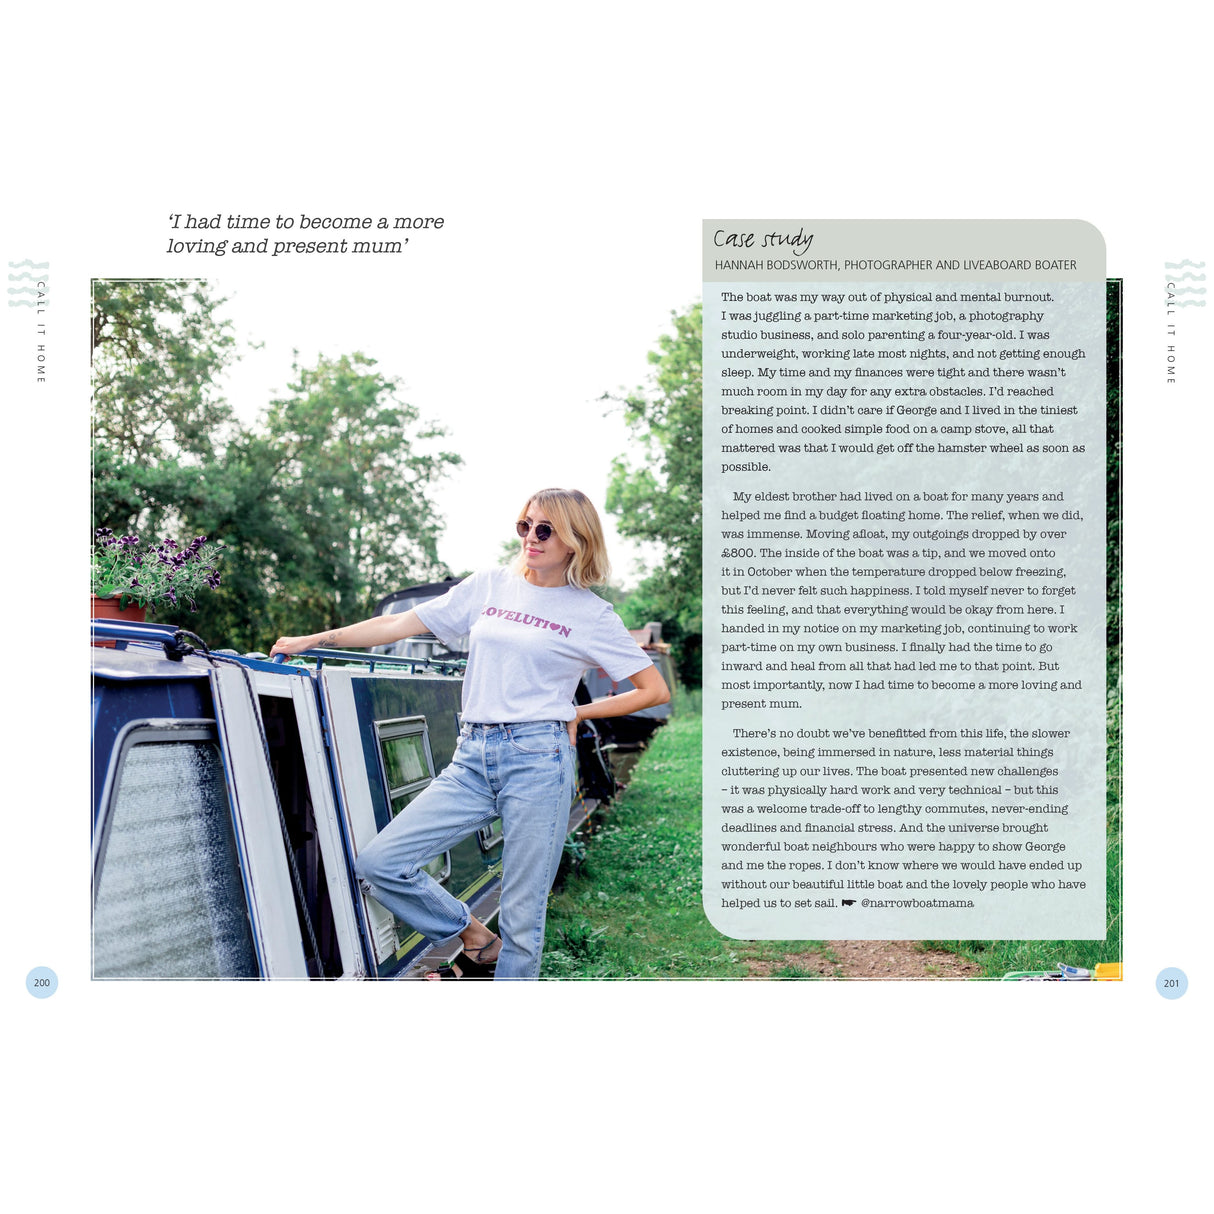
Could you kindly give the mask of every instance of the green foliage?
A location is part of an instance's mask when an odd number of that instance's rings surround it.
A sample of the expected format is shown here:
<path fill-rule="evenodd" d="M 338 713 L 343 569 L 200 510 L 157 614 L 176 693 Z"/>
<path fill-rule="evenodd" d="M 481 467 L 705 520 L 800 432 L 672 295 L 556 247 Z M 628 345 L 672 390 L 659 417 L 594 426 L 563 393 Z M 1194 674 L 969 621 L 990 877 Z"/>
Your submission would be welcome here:
<path fill-rule="evenodd" d="M 116 281 L 96 280 L 93 285 L 92 314 L 93 439 L 123 464 L 145 463 L 173 456 L 200 459 L 214 455 L 216 439 L 232 421 L 232 413 L 215 384 L 237 354 L 230 322 L 217 320 L 215 313 L 227 301 L 212 296 L 203 282 L 163 280 Z"/>
<path fill-rule="evenodd" d="M 356 619 L 369 613 L 378 598 L 409 583 L 449 573 L 438 557 L 437 544 L 441 527 L 426 497 L 431 488 L 461 458 L 453 452 L 431 452 L 423 445 L 446 434 L 442 428 L 423 424 L 416 408 L 398 399 L 399 383 L 374 371 L 375 361 L 359 354 L 320 360 L 314 369 L 295 368 L 289 396 L 271 403 L 264 442 L 275 459 L 272 485 L 284 523 L 290 530 L 291 554 L 279 551 L 275 569 L 284 587 L 299 595 L 323 585 L 335 619 Z"/>
<path fill-rule="evenodd" d="M 638 461 L 619 456 L 613 463 L 606 508 L 617 517 L 621 535 L 655 544 L 664 555 L 626 602 L 623 617 L 632 628 L 653 620 L 663 622 L 663 636 L 675 646 L 681 680 L 688 685 L 700 685 L 700 637 L 702 630 L 702 306 L 696 303 L 682 313 L 672 312 L 673 334 L 663 334 L 648 358 L 653 370 L 649 384 L 618 400 L 636 443 Z"/>
<path fill-rule="evenodd" d="M 423 424 L 415 407 L 400 400 L 398 382 L 377 372 L 375 361 L 360 354 L 320 359 L 314 367 L 295 366 L 286 396 L 271 402 L 256 426 L 238 426 L 211 379 L 227 365 L 232 351 L 230 335 L 212 316 L 218 304 L 204 283 L 96 284 L 94 300 L 96 411 L 93 471 L 93 526 L 128 532 L 208 535 L 226 544 L 222 587 L 198 602 L 198 613 L 166 611 L 157 618 L 186 625 L 213 644 L 264 651 L 278 634 L 312 632 L 365 617 L 383 594 L 448 572 L 436 553 L 441 525 L 428 498 L 433 485 L 460 457 L 433 447 L 443 430 Z"/>

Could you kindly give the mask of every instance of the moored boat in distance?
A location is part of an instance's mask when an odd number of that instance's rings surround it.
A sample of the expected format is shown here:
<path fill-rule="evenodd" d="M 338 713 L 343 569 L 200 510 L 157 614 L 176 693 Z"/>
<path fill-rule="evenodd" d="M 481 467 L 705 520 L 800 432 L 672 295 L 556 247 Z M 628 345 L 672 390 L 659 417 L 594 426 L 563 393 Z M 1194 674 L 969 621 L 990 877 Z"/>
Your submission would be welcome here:
<path fill-rule="evenodd" d="M 449 660 L 467 659 L 469 644 L 467 636 L 457 639 L 450 648 L 431 633 L 426 632 L 383 646 L 376 647 L 376 651 L 404 657 L 429 658 L 436 657 Z M 373 616 L 403 614 L 428 599 L 441 596 L 458 584 L 462 578 L 450 578 L 443 581 L 418 585 L 392 593 L 379 600 L 372 612 Z"/>
<path fill-rule="evenodd" d="M 637 749 L 643 746 L 657 729 L 669 720 L 674 710 L 677 682 L 670 646 L 661 640 L 661 623 L 651 622 L 640 629 L 629 629 L 630 633 L 661 673 L 671 693 L 670 701 L 626 716 L 602 719 L 603 732 L 613 745 L 621 749 Z M 631 689 L 632 683 L 616 684 L 601 668 L 588 670 L 583 680 L 589 702 L 615 695 Z"/>

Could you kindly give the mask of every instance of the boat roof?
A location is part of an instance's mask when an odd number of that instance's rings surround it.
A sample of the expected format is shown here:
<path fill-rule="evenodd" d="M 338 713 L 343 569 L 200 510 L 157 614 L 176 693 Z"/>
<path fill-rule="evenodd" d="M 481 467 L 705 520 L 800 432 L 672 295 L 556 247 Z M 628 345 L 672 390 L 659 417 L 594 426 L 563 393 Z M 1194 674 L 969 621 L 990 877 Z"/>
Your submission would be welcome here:
<path fill-rule="evenodd" d="M 94 677 L 114 679 L 176 679 L 208 676 L 216 661 L 236 661 L 247 666 L 265 667 L 276 672 L 299 675 L 308 672 L 295 664 L 271 664 L 263 654 L 238 655 L 234 650 L 210 650 L 202 639 L 187 630 L 160 624 L 94 619 L 92 623 L 92 663 Z M 102 641 L 114 642 L 112 647 L 101 646 Z"/>
<path fill-rule="evenodd" d="M 457 659 L 448 660 L 336 649 L 308 650 L 287 661 L 270 659 L 260 651 L 242 654 L 230 649 L 208 650 L 200 638 L 186 630 L 163 625 L 136 624 L 106 620 L 93 620 L 93 676 L 112 679 L 179 679 L 185 677 L 206 677 L 216 663 L 236 663 L 249 668 L 286 676 L 314 678 L 325 664 L 365 666 L 370 673 L 380 668 L 421 677 L 443 677 L 462 676 L 464 661 Z M 117 642 L 113 649 L 99 646 L 101 639 Z"/>
<path fill-rule="evenodd" d="M 107 648 L 93 647 L 92 652 L 93 676 L 114 679 L 157 679 L 206 678 L 209 674 L 211 664 L 199 656 L 187 655 L 176 661 L 167 657 L 162 646 L 157 644 L 131 643 L 125 648 Z"/>

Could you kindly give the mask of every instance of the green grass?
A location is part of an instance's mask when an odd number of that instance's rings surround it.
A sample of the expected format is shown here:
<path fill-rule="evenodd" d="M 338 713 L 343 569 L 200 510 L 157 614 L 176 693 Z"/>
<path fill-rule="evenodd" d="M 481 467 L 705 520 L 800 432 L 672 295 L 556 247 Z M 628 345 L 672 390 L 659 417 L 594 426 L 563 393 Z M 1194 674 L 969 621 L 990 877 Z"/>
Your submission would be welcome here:
<path fill-rule="evenodd" d="M 734 941 L 714 929 L 703 912 L 701 897 L 701 725 L 698 693 L 680 694 L 677 717 L 659 731 L 635 768 L 628 789 L 603 816 L 602 825 L 587 842 L 583 859 L 551 895 L 542 977 L 570 979 L 665 979 L 744 978 L 749 976 L 748 961 L 782 962 L 788 954 L 825 950 L 820 942 Z M 770 976 L 796 978 L 817 976 L 785 964 Z"/>

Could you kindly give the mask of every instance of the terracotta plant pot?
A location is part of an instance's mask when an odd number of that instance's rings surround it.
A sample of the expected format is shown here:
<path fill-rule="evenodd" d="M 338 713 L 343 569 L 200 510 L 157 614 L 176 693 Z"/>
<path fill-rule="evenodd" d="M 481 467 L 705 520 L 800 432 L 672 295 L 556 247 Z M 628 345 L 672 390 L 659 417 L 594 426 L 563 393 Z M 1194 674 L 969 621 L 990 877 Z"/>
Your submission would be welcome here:
<path fill-rule="evenodd" d="M 120 595 L 101 597 L 91 594 L 91 619 L 111 619 L 137 623 L 146 622 L 146 607 L 131 603 L 124 609 L 119 609 Z M 116 646 L 113 640 L 93 640 L 94 646 L 112 648 Z"/>

